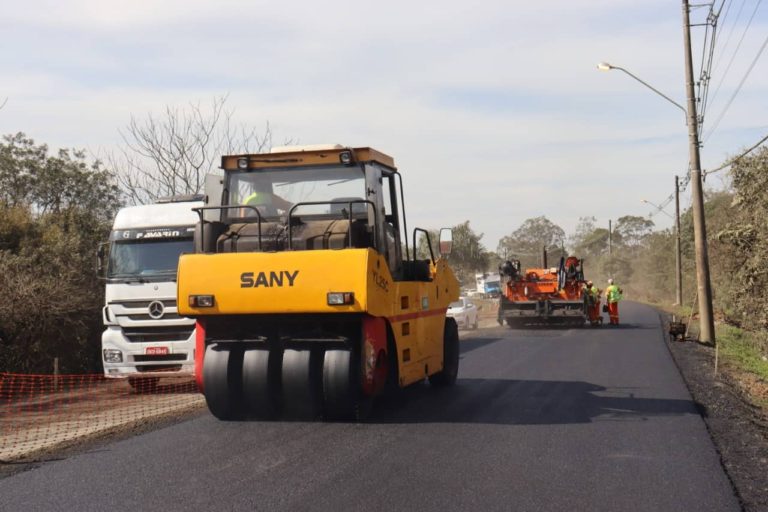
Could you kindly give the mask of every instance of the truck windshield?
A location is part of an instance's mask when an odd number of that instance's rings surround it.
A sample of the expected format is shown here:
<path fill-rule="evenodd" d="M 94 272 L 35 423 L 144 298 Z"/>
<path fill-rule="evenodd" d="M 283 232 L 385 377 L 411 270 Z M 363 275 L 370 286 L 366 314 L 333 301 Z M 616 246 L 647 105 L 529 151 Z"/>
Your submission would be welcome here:
<path fill-rule="evenodd" d="M 291 207 L 298 203 L 361 200 L 365 197 L 365 178 L 363 170 L 358 167 L 340 166 L 326 166 L 310 168 L 291 168 L 234 172 L 229 174 L 228 191 L 228 204 L 233 205 L 243 204 L 258 208 L 264 218 L 287 214 Z M 343 214 L 344 205 L 323 204 L 302 206 L 295 211 L 301 214 Z M 232 217 L 243 217 L 256 215 L 243 208 L 243 211 L 234 210 L 228 215 Z M 365 211 L 365 206 L 353 206 L 353 211 Z"/>
<path fill-rule="evenodd" d="M 189 253 L 194 252 L 193 240 L 189 238 L 177 239 L 133 240 L 123 242 L 115 240 L 111 245 L 107 278 L 134 278 L 139 279 L 156 277 L 175 278 L 177 270 L 179 256 L 183 253 Z"/>

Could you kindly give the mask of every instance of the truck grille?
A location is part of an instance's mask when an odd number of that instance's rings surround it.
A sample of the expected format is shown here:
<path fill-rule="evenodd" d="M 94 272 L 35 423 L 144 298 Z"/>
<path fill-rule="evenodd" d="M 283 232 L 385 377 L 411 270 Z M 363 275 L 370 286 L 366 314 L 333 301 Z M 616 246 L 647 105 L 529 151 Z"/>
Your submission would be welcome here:
<path fill-rule="evenodd" d="M 194 326 L 155 326 L 151 327 L 140 327 L 124 328 L 124 334 L 130 342 L 151 342 L 174 341 L 186 341 L 194 330 Z"/>
<path fill-rule="evenodd" d="M 110 301 L 108 305 L 121 306 L 128 308 L 148 308 L 150 303 L 155 301 L 153 300 L 123 300 L 119 301 Z M 176 308 L 178 302 L 174 299 L 170 299 L 166 300 L 161 300 L 165 308 Z"/>
<path fill-rule="evenodd" d="M 182 369 L 182 365 L 137 365 L 136 368 L 138 372 L 162 372 L 179 371 Z"/>
<path fill-rule="evenodd" d="M 126 315 L 130 320 L 137 321 L 157 321 L 148 314 L 133 314 L 131 315 Z M 176 313 L 166 313 L 162 316 L 161 320 L 177 320 L 184 318 Z"/>
<path fill-rule="evenodd" d="M 175 354 L 146 355 L 137 355 L 133 356 L 135 362 L 157 362 L 180 361 L 185 361 L 187 357 L 187 353 L 179 353 Z"/>

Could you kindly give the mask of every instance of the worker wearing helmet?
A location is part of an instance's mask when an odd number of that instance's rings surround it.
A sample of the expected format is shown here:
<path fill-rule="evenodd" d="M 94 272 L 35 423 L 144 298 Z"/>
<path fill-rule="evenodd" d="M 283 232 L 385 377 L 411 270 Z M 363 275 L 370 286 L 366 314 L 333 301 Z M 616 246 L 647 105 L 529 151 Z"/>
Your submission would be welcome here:
<path fill-rule="evenodd" d="M 613 279 L 608 279 L 608 286 L 605 291 L 607 306 L 611 325 L 618 325 L 619 321 L 618 302 L 622 300 L 622 289 L 615 284 Z"/>
<path fill-rule="evenodd" d="M 587 281 L 584 286 L 582 293 L 584 300 L 585 308 L 588 319 L 593 326 L 599 323 L 600 314 L 599 310 L 600 300 L 600 291 L 594 286 L 592 281 Z"/>

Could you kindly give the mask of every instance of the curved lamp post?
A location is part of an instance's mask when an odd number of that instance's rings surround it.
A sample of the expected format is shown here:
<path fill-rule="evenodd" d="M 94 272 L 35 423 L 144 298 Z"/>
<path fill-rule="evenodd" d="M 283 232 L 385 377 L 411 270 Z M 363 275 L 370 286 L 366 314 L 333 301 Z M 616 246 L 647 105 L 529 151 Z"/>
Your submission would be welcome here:
<path fill-rule="evenodd" d="M 657 89 L 641 79 L 626 69 L 619 66 L 615 66 L 605 62 L 602 62 L 597 65 L 597 70 L 604 71 L 617 70 L 621 71 L 651 90 L 671 103 L 681 110 L 687 117 L 687 110 L 681 105 Z"/>

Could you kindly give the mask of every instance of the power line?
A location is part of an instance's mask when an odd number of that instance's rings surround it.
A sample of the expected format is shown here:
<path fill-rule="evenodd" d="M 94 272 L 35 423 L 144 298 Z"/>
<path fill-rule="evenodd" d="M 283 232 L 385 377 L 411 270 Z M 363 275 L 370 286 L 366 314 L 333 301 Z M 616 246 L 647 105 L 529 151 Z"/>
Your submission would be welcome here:
<path fill-rule="evenodd" d="M 738 156 L 731 159 L 725 163 L 714 169 L 709 171 L 704 171 L 703 174 L 704 176 L 721 171 L 729 167 L 750 153 L 755 149 L 767 141 L 768 141 L 768 134 L 759 141 L 748 149 L 743 152 Z"/>
<path fill-rule="evenodd" d="M 758 0 L 751 16 L 734 51 L 732 54 L 727 66 L 712 96 L 712 101 L 714 101 L 725 80 L 746 35 L 749 29 L 762 0 Z M 715 129 L 711 129 L 705 140 L 709 138 L 714 130 Z M 738 21 L 739 16 L 737 15 L 736 21 Z M 741 10 L 739 12 L 740 15 Z M 743 1 L 742 6 L 743 8 Z"/>
<path fill-rule="evenodd" d="M 718 11 L 718 17 L 719 17 L 726 3 L 729 5 L 726 9 L 721 21 L 722 22 L 721 27 L 722 29 L 725 25 L 725 23 L 729 14 L 732 3 L 729 3 L 728 0 L 723 0 L 721 4 L 720 8 Z"/>
<path fill-rule="evenodd" d="M 717 71 L 722 61 L 722 57 L 725 53 L 725 51 L 728 46 L 742 12 L 746 0 L 742 0 L 738 11 L 731 27 L 726 38 L 722 51 L 718 56 L 715 65 L 715 71 Z M 725 21 L 733 3 L 731 2 L 726 10 L 726 12 L 723 18 L 723 24 L 721 25 L 721 29 L 725 29 Z"/>
<path fill-rule="evenodd" d="M 710 6 L 710 10 L 707 16 L 702 53 L 699 81 L 697 84 L 700 107 L 697 121 L 699 133 L 701 133 L 703 127 L 707 106 L 712 64 L 714 55 L 714 49 L 716 42 L 718 20 L 719 14 L 724 4 L 722 4 L 716 15 L 714 11 L 714 1 Z M 711 35 L 709 31 L 711 25 Z"/>
<path fill-rule="evenodd" d="M 768 38 L 767 36 L 757 54 L 750 65 L 730 99 L 710 130 L 705 139 L 704 142 L 706 142 L 716 130 L 720 122 L 723 118 L 737 95 L 740 91 L 746 80 L 756 64 L 765 48 L 768 43 Z"/>
<path fill-rule="evenodd" d="M 652 217 L 660 212 L 675 199 L 675 194 L 674 192 L 667 197 L 661 202 L 659 203 L 649 215 L 649 217 Z M 686 189 L 690 181 L 690 172 L 684 174 L 684 176 L 679 183 L 679 193 L 683 193 Z"/>

